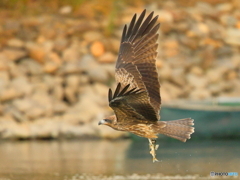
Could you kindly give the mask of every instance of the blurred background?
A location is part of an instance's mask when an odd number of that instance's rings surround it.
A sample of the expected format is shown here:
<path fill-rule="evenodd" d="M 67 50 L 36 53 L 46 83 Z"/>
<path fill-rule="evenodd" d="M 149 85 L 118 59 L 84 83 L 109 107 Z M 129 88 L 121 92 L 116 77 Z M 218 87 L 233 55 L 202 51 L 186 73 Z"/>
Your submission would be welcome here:
<path fill-rule="evenodd" d="M 240 169 L 239 141 L 240 133 L 240 0 L 166 0 L 162 1 L 146 0 L 111 0 L 107 1 L 97 0 L 0 0 L 0 160 L 0 178 L 16 179 L 86 179 L 90 174 L 92 179 L 114 178 L 131 179 L 143 178 L 147 179 L 156 178 L 172 178 L 178 176 L 189 178 L 207 177 L 211 171 L 232 172 Z M 147 9 L 147 14 L 153 11 L 158 15 L 161 26 L 159 32 L 157 66 L 161 87 L 162 106 L 161 115 L 162 120 L 168 120 L 191 117 L 195 120 L 195 132 L 186 144 L 161 136 L 159 142 L 158 158 L 161 162 L 153 165 L 148 150 L 148 141 L 126 133 L 115 131 L 107 127 L 98 127 L 98 121 L 107 115 L 112 114 L 112 110 L 108 107 L 107 95 L 109 87 L 115 87 L 114 69 L 120 43 L 121 35 L 124 24 L 128 24 L 135 13 L 140 14 L 143 9 Z"/>

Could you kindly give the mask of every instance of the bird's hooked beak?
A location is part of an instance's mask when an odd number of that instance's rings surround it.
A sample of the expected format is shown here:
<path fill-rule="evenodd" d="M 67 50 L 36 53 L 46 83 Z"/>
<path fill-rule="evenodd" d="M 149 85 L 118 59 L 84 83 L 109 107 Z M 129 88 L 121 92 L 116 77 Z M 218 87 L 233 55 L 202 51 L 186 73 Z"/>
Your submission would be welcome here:
<path fill-rule="evenodd" d="M 105 124 L 106 123 L 105 119 L 103 119 L 99 121 L 98 124 L 99 125 Z"/>

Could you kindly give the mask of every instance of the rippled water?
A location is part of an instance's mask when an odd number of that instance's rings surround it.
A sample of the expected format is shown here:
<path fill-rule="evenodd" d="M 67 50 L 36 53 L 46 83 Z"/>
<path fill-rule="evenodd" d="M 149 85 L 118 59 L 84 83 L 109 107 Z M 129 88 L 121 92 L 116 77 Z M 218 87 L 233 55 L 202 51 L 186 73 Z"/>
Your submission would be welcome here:
<path fill-rule="evenodd" d="M 76 141 L 38 141 L 4 142 L 0 142 L 0 180 L 28 179 L 35 180 L 76 179 L 84 174 L 93 175 L 97 176 L 102 175 L 110 176 L 115 175 L 124 175 L 138 174 L 143 175 L 150 174 L 154 175 L 159 173 L 163 176 L 172 176 L 179 175 L 183 176 L 190 175 L 196 175 L 200 177 L 207 177 L 211 171 L 220 172 L 236 172 L 240 173 L 240 141 L 228 141 L 222 142 L 216 141 L 198 142 L 190 141 L 186 143 L 176 142 L 162 142 L 157 152 L 157 156 L 160 162 L 154 164 L 149 153 L 147 140 L 134 142 L 130 140 L 108 141 L 98 141 L 94 140 L 86 141 Z"/>

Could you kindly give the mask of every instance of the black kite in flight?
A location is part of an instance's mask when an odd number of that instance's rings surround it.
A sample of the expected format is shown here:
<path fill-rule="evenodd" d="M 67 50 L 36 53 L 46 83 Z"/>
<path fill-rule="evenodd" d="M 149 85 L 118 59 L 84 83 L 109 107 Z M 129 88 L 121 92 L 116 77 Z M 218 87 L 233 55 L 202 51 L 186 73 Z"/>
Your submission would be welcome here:
<path fill-rule="evenodd" d="M 158 38 L 158 31 L 161 24 L 156 24 L 158 16 L 153 18 L 154 11 L 143 21 L 146 11 L 145 9 L 136 21 L 136 13 L 133 17 L 129 26 L 129 28 L 125 25 L 122 35 L 120 49 L 116 65 L 116 72 L 115 77 L 118 84 L 114 93 L 109 89 L 108 99 L 109 101 L 109 105 L 114 111 L 115 115 L 106 118 L 100 121 L 99 125 L 104 124 L 116 130 L 130 132 L 136 135 L 147 138 L 149 139 L 150 153 L 153 157 L 153 162 L 157 161 L 155 151 L 159 147 L 156 143 L 157 134 L 163 134 L 184 142 L 188 139 L 190 139 L 190 135 L 194 132 L 193 123 L 193 119 L 189 118 L 170 121 L 160 121 L 160 107 L 161 103 L 160 90 L 160 85 L 158 79 L 158 75 L 155 63 L 156 61 L 157 52 L 156 52 L 158 45 L 156 42 Z"/>

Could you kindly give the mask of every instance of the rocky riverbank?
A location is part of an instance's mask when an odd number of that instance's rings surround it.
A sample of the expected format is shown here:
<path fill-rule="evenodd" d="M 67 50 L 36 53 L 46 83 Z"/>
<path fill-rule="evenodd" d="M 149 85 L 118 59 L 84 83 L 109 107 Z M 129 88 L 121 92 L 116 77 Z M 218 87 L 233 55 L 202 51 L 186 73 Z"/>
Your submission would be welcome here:
<path fill-rule="evenodd" d="M 202 1 L 191 6 L 178 6 L 172 2 L 167 1 L 160 5 L 153 3 L 136 8 L 130 7 L 120 10 L 119 15 L 112 22 L 116 28 L 109 37 L 106 32 L 108 21 L 95 19 L 89 21 L 83 18 L 76 18 L 71 16 L 71 10 L 61 9 L 58 14 L 43 14 L 39 16 L 24 16 L 20 18 L 14 17 L 1 18 L 0 23 L 0 128 L 0 138 L 6 139 L 53 138 L 65 137 L 69 138 L 76 137 L 97 137 L 114 138 L 128 136 L 124 133 L 115 131 L 105 127 L 98 128 L 97 122 L 112 111 L 108 106 L 107 97 L 108 87 L 114 87 L 114 67 L 117 56 L 123 24 L 129 23 L 134 12 L 140 13 L 146 7 L 148 12 L 155 11 L 161 25 L 159 33 L 159 55 L 157 59 L 157 64 L 161 86 L 161 95 L 164 102 L 180 98 L 195 99 L 202 99 L 221 96 L 240 96 L 240 90 L 240 2 L 231 0 L 227 3 L 209 4 Z"/>

